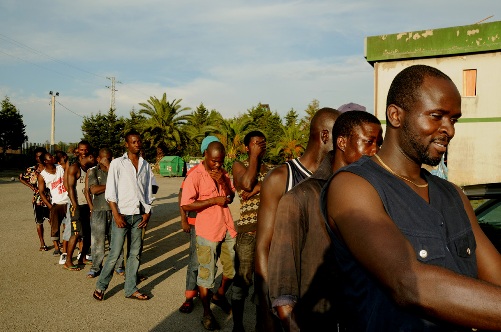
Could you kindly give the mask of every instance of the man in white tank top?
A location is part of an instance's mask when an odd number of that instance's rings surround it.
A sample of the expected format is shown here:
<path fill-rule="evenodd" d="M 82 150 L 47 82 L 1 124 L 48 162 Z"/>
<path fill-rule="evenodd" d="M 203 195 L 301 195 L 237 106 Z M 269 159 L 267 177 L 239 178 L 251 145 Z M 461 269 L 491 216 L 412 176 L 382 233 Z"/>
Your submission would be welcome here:
<path fill-rule="evenodd" d="M 38 175 L 38 186 L 41 198 L 50 210 L 51 238 L 54 244 L 55 249 L 53 255 L 58 256 L 62 254 L 59 246 L 60 230 L 61 223 L 66 216 L 67 209 L 67 205 L 70 201 L 64 183 L 64 171 L 63 167 L 57 164 L 54 158 L 50 153 L 47 152 L 39 158 L 46 168 Z M 45 188 L 50 188 L 51 199 L 50 203 L 44 192 Z"/>

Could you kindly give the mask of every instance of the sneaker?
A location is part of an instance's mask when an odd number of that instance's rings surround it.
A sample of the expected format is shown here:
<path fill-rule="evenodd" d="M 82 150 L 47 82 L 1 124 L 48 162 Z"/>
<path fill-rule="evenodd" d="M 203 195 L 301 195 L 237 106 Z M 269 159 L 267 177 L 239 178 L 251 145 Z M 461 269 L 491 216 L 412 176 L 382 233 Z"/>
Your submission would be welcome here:
<path fill-rule="evenodd" d="M 59 260 L 59 264 L 61 265 L 65 264 L 67 255 L 67 253 L 62 253 Z"/>
<path fill-rule="evenodd" d="M 92 255 L 88 254 L 86 256 L 86 260 L 91 261 L 92 261 Z"/>
<path fill-rule="evenodd" d="M 61 251 L 57 249 L 57 251 L 56 249 L 53 253 L 53 256 L 60 256 L 61 255 Z"/>

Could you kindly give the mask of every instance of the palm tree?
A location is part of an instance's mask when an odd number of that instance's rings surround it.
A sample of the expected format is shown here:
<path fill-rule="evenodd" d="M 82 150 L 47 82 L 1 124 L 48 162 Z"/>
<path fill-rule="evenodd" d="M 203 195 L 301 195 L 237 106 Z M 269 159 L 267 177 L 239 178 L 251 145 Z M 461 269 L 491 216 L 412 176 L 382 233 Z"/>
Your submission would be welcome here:
<path fill-rule="evenodd" d="M 195 111 L 190 114 L 186 115 L 187 122 L 183 125 L 182 129 L 186 139 L 185 153 L 189 156 L 194 156 L 198 155 L 201 142 L 203 138 L 218 131 L 218 125 L 222 117 L 216 110 L 208 111 L 203 104 L 200 104 Z"/>
<path fill-rule="evenodd" d="M 149 141 L 152 147 L 155 147 L 157 151 L 156 160 L 156 166 L 166 153 L 175 153 L 179 151 L 181 147 L 181 127 L 186 120 L 186 116 L 179 113 L 190 110 L 189 107 L 182 107 L 180 103 L 183 99 L 174 99 L 171 103 L 167 99 L 166 92 L 161 99 L 152 96 L 146 103 L 138 103 L 142 107 L 139 111 L 139 115 L 144 115 L 148 118 L 142 130 L 144 140 Z"/>
<path fill-rule="evenodd" d="M 294 124 L 289 126 L 282 126 L 283 133 L 280 138 L 276 143 L 276 147 L 270 151 L 273 156 L 279 156 L 285 159 L 285 161 L 298 157 L 303 153 L 306 146 L 307 140 L 306 141 L 307 134 L 303 129 L 302 131 L 299 125 Z"/>
<path fill-rule="evenodd" d="M 238 118 L 226 119 L 221 118 L 217 120 L 218 125 L 217 130 L 215 136 L 218 137 L 225 147 L 226 153 L 226 158 L 233 160 L 240 154 L 245 153 L 245 148 L 243 144 L 243 139 L 248 131 L 254 129 L 252 120 L 249 116 L 245 115 Z"/>

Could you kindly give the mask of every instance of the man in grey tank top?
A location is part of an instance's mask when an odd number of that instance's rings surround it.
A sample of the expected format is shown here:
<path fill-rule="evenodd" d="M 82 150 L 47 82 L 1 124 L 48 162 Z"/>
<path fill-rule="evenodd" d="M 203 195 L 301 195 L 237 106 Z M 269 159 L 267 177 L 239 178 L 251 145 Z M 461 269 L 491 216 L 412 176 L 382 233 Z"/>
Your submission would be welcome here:
<path fill-rule="evenodd" d="M 437 165 L 455 133 L 454 125 L 461 116 L 461 96 L 452 80 L 438 69 L 423 65 L 413 65 L 397 74 L 389 89 L 386 107 L 387 128 L 381 150 L 372 158 L 365 157 L 338 172 L 324 188 L 321 203 L 330 231 L 335 253 L 335 261 L 342 274 L 340 289 L 342 295 L 346 327 L 351 331 L 454 331 L 472 329 L 501 330 L 501 257 L 480 228 L 470 203 L 459 187 L 422 169 L 422 164 Z"/>

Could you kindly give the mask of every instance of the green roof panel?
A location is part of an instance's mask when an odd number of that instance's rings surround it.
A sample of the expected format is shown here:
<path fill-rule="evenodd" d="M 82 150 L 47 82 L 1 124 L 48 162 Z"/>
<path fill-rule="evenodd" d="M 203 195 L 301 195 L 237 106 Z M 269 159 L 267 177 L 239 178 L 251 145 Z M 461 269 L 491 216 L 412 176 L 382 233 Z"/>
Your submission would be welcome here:
<path fill-rule="evenodd" d="M 449 55 L 454 55 L 485 52 L 490 51 L 501 50 L 501 21 L 484 23 L 462 26 L 427 30 L 365 37 L 365 57 L 370 63 L 403 59 L 433 57 Z"/>

